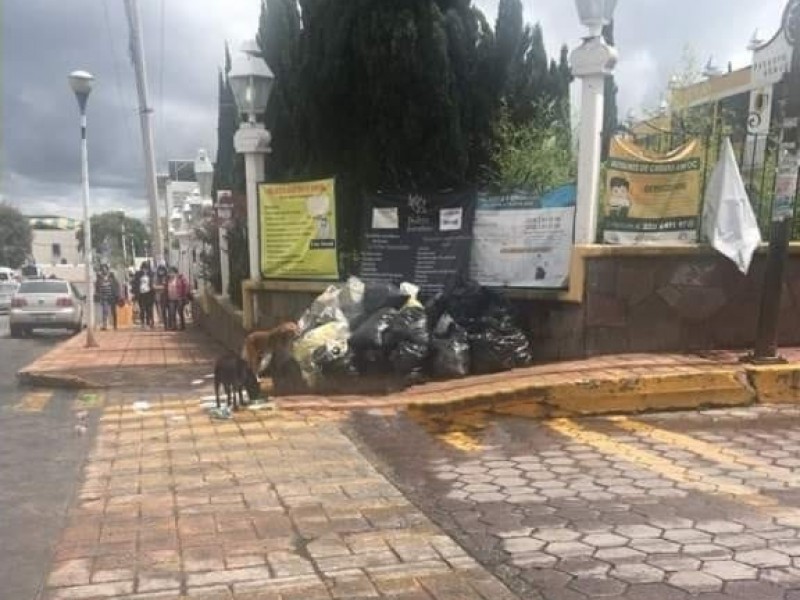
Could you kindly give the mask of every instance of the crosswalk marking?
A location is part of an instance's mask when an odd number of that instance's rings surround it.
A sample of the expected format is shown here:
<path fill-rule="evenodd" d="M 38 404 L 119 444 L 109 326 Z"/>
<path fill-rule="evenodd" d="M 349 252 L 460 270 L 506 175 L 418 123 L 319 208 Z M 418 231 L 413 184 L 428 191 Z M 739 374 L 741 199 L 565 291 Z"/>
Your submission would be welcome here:
<path fill-rule="evenodd" d="M 778 481 L 795 485 L 800 484 L 800 477 L 788 469 L 772 465 L 768 461 L 726 448 L 720 447 L 686 435 L 655 427 L 651 425 L 625 417 L 612 417 L 608 419 L 613 422 L 615 426 L 635 434 L 687 450 L 701 457 L 714 462 L 737 469 L 750 468 Z"/>
<path fill-rule="evenodd" d="M 629 462 L 638 464 L 670 480 L 684 484 L 690 489 L 698 484 L 703 488 L 713 487 L 714 493 L 732 496 L 736 500 L 750 506 L 761 508 L 775 508 L 778 504 L 775 499 L 762 494 L 756 489 L 745 485 L 733 484 L 703 473 L 697 472 L 688 467 L 682 466 L 655 453 L 638 448 L 630 444 L 617 441 L 608 435 L 590 430 L 567 418 L 545 421 L 545 425 L 553 431 L 578 442 L 592 446 L 606 455 L 615 455 Z"/>

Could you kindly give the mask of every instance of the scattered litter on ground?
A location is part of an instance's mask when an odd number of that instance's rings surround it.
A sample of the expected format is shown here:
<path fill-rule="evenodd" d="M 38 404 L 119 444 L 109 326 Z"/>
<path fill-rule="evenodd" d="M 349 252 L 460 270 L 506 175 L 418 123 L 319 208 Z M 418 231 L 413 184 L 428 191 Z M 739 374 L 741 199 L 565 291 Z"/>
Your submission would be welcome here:
<path fill-rule="evenodd" d="M 213 394 L 209 395 L 207 395 L 200 398 L 201 403 L 212 401 L 216 402 L 216 396 Z"/>
<path fill-rule="evenodd" d="M 276 411 L 278 407 L 274 402 L 270 401 L 257 400 L 247 405 L 246 408 L 253 411 L 267 410 L 272 411 Z"/>
<path fill-rule="evenodd" d="M 201 385 L 206 382 L 205 381 L 204 379 L 196 379 L 191 382 L 191 385 L 195 385 L 196 386 Z"/>
<path fill-rule="evenodd" d="M 214 378 L 214 374 L 213 373 L 209 373 L 209 374 L 204 375 L 204 379 L 209 380 Z"/>
<path fill-rule="evenodd" d="M 135 401 L 132 406 L 133 410 L 138 412 L 142 412 L 150 410 L 150 403 L 146 401 Z"/>
<path fill-rule="evenodd" d="M 231 409 L 227 406 L 222 406 L 219 408 L 214 407 L 208 410 L 209 416 L 214 419 L 227 420 L 232 418 L 232 414 Z"/>

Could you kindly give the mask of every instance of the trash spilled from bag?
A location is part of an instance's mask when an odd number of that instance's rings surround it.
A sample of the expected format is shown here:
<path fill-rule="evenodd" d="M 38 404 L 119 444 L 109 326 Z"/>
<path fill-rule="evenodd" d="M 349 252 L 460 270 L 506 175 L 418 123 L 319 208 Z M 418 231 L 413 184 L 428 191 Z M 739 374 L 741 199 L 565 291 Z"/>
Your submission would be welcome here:
<path fill-rule="evenodd" d="M 424 302 L 416 285 L 409 283 L 398 285 L 365 283 L 352 276 L 345 284 L 331 286 L 312 303 L 298 321 L 298 335 L 289 348 L 271 354 L 266 372 L 273 380 L 273 393 L 277 396 L 317 393 L 332 394 L 389 393 L 428 381 L 462 378 L 472 374 L 495 373 L 529 365 L 533 361 L 530 341 L 518 324 L 512 305 L 499 293 L 471 281 L 464 281 Z"/>

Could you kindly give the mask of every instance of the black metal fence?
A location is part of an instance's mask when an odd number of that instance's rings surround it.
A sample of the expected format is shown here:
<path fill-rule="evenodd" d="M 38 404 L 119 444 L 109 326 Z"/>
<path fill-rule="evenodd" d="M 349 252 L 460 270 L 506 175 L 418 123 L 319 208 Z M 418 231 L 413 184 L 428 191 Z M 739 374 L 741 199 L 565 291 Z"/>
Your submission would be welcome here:
<path fill-rule="evenodd" d="M 763 239 L 768 241 L 770 234 L 770 222 L 779 158 L 780 132 L 776 130 L 769 133 L 730 132 L 699 135 L 661 131 L 657 131 L 652 134 L 634 136 L 634 141 L 644 148 L 657 153 L 666 153 L 679 147 L 694 138 L 700 138 L 703 147 L 702 168 L 702 192 L 705 193 L 706 186 L 720 155 L 723 141 L 726 136 L 730 137 L 749 198 L 759 224 Z M 795 202 L 792 239 L 800 240 L 800 226 L 797 203 Z M 701 196 L 700 226 L 702 229 L 702 204 L 704 200 Z"/>

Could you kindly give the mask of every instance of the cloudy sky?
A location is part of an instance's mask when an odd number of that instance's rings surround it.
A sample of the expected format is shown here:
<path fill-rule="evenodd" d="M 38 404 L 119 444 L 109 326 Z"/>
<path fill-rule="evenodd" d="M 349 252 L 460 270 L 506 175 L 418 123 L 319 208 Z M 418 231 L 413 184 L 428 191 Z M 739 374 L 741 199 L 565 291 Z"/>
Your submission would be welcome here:
<path fill-rule="evenodd" d="M 137 216 L 145 215 L 146 200 L 135 82 L 128 56 L 128 36 L 122 0 L 13 0 L 3 3 L 2 28 L 2 197 L 29 214 L 80 216 L 78 110 L 65 78 L 72 69 L 90 70 L 98 80 L 89 102 L 90 135 L 89 150 L 93 210 L 125 209 Z M 225 39 L 235 44 L 255 34 L 261 0 L 140 0 L 144 34 L 158 167 L 161 172 L 169 159 L 195 157 L 198 148 L 215 149 L 217 68 L 222 62 Z M 756 27 L 764 39 L 776 31 L 786 0 L 619 0 L 615 28 L 620 59 L 617 74 L 621 115 L 657 105 L 671 71 L 679 64 L 683 49 L 689 45 L 703 64 L 712 54 L 718 65 L 746 66 L 751 61 L 746 46 Z M 549 49 L 555 53 L 563 42 L 575 47 L 582 33 L 571 0 L 524 0 L 528 22 L 541 21 Z M 475 0 L 493 23 L 498 0 Z"/>

